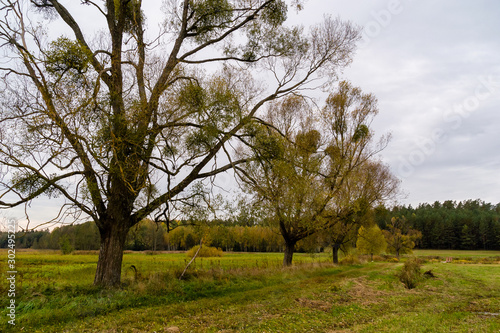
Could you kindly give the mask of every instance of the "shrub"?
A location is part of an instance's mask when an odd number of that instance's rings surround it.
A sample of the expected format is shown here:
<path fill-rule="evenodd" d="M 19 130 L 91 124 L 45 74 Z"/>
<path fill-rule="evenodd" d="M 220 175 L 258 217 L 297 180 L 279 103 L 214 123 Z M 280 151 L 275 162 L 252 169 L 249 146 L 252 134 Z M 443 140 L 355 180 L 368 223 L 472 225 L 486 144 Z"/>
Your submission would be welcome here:
<path fill-rule="evenodd" d="M 203 245 L 197 256 L 200 257 L 220 257 L 223 255 L 223 251 L 220 248 L 210 247 Z M 196 253 L 198 251 L 199 245 L 197 245 L 192 248 L 186 252 L 187 256 L 191 257 L 192 258 Z"/>
<path fill-rule="evenodd" d="M 458 260 L 454 260 L 453 263 L 458 264 L 469 264 L 474 263 L 470 260 L 464 259 L 460 259 Z"/>
<path fill-rule="evenodd" d="M 421 263 L 419 259 L 415 258 L 409 258 L 405 263 L 401 271 L 398 276 L 400 281 L 404 284 L 407 289 L 412 289 L 416 287 L 418 283 L 422 276 L 421 269 Z"/>
<path fill-rule="evenodd" d="M 390 262 L 399 262 L 399 259 L 395 257 L 391 258 L 388 258 L 387 261 Z"/>
<path fill-rule="evenodd" d="M 348 254 L 347 256 L 340 260 L 340 264 L 343 265 L 357 265 L 361 264 L 361 262 L 358 257 L 352 254 Z"/>

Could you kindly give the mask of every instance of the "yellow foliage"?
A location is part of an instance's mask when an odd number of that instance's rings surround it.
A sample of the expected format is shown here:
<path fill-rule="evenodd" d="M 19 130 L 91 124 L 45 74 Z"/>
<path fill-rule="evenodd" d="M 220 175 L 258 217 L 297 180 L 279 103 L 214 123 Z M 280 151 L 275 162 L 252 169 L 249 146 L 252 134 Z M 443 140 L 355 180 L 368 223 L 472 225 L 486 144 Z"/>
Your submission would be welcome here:
<path fill-rule="evenodd" d="M 198 257 L 219 257 L 223 256 L 223 252 L 220 248 L 210 247 L 203 245 L 197 256 Z M 197 245 L 192 248 L 186 252 L 187 256 L 192 258 L 195 255 L 199 248 L 199 245 Z"/>

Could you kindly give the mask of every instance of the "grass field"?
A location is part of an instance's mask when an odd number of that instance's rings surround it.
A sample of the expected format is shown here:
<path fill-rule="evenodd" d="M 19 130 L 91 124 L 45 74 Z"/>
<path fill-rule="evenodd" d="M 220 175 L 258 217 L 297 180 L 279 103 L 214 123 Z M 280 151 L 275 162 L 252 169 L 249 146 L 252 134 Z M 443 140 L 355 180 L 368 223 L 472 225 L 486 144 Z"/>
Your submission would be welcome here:
<path fill-rule="evenodd" d="M 331 264 L 328 255 L 295 254 L 293 268 L 281 269 L 282 253 L 261 254 L 227 253 L 222 257 L 197 259 L 182 282 L 177 279 L 188 259 L 183 253 L 167 253 L 151 255 L 144 253 L 128 253 L 124 255 L 123 276 L 123 288 L 116 290 L 102 290 L 92 286 L 97 258 L 96 253 L 83 253 L 63 256 L 56 251 L 25 251 L 16 253 L 16 328 L 8 324 L 7 309 L 8 297 L 0 296 L 1 313 L 0 332 L 162 332 L 175 331 L 175 326 L 182 332 L 500 332 L 500 252 L 450 251 L 420 251 L 414 253 L 425 259 L 422 271 L 432 270 L 436 277 L 422 279 L 415 289 L 406 290 L 397 277 L 403 263 L 382 261 L 336 266 Z M 2 253 L 2 280 L 6 281 L 7 253 L 4 249 Z M 443 264 L 441 258 L 454 257 L 453 264 Z M 0 292 L 7 296 L 9 284 L 3 283 Z M 137 274 L 131 267 L 136 266 Z"/>

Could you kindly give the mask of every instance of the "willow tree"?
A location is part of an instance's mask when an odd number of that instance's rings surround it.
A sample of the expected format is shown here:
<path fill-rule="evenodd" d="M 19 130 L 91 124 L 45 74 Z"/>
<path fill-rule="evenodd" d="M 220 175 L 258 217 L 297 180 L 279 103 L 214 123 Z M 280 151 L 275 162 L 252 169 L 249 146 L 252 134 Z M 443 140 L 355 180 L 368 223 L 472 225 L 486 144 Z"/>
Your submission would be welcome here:
<path fill-rule="evenodd" d="M 374 207 L 388 200 L 394 199 L 399 193 L 400 181 L 391 172 L 388 166 L 377 160 L 366 160 L 359 166 L 351 171 L 339 187 L 336 195 L 332 202 L 331 209 L 328 213 L 328 221 L 326 231 L 328 235 L 326 238 L 332 246 L 332 259 L 334 264 L 338 264 L 339 260 L 339 250 L 346 251 L 355 241 L 358 235 L 358 229 L 371 227 L 374 223 Z"/>
<path fill-rule="evenodd" d="M 317 87 L 351 61 L 351 56 L 359 31 L 348 23 L 328 17 L 308 30 L 284 24 L 287 17 L 287 6 L 283 0 L 169 0 L 164 2 L 161 23 L 147 17 L 158 17 L 158 5 L 150 11 L 142 0 L 71 1 L 45 0 L 0 0 L 2 15 L 0 19 L 0 43 L 4 56 L 1 66 L 0 162 L 1 169 L 0 207 L 7 208 L 25 205 L 43 195 L 58 196 L 64 200 L 59 217 L 80 214 L 93 220 L 99 229 L 101 244 L 94 285 L 115 286 L 120 282 L 123 248 L 128 230 L 144 218 L 168 221 L 169 213 L 194 194 L 199 181 L 212 178 L 244 162 L 232 157 L 234 140 L 243 140 L 246 127 L 255 121 L 260 109 L 268 102 L 302 90 Z M 265 84 L 256 80 L 256 75 L 267 78 Z"/>
<path fill-rule="evenodd" d="M 318 177 L 323 157 L 318 151 L 321 143 L 321 134 L 310 125 L 311 120 L 308 114 L 308 105 L 301 97 L 291 96 L 283 100 L 273 103 L 269 110 L 268 116 L 263 120 L 261 125 L 248 129 L 249 135 L 247 148 L 241 152 L 243 157 L 247 157 L 248 163 L 234 167 L 242 181 L 243 188 L 253 195 L 256 202 L 260 205 L 267 216 L 267 221 L 280 232 L 285 244 L 285 251 L 283 265 L 287 266 L 291 265 L 295 246 L 297 242 L 317 231 L 321 217 L 321 213 L 328 201 L 324 192 L 318 188 Z"/>
<path fill-rule="evenodd" d="M 323 108 L 318 110 L 298 96 L 289 97 L 273 104 L 269 109 L 269 114 L 261 128 L 254 129 L 254 136 L 247 146 L 247 163 L 236 167 L 244 185 L 267 210 L 269 218 L 280 231 L 285 243 L 284 267 L 291 264 L 295 245 L 298 241 L 318 232 L 327 233 L 334 236 L 343 235 L 341 245 L 345 240 L 351 228 L 355 236 L 357 222 L 367 214 L 370 206 L 386 198 L 394 193 L 399 183 L 395 177 L 391 175 L 387 167 L 373 158 L 388 144 L 389 136 L 383 136 L 376 142 L 370 125 L 378 110 L 375 97 L 370 94 L 363 94 L 359 88 L 354 87 L 346 81 L 342 81 L 326 100 Z M 338 262 L 338 240 L 334 239 L 334 261 Z"/>

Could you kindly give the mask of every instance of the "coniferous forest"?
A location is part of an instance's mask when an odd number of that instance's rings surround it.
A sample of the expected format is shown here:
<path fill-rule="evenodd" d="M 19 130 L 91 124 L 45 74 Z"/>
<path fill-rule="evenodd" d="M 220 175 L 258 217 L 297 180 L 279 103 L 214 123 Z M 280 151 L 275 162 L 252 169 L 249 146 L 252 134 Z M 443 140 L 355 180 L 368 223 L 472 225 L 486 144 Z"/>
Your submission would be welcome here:
<path fill-rule="evenodd" d="M 379 208 L 376 215 L 378 224 L 382 229 L 392 216 L 404 216 L 412 227 L 420 231 L 422 236 L 417 247 L 424 249 L 452 249 L 471 250 L 476 249 L 487 250 L 500 249 L 500 204 L 495 205 L 478 200 L 468 200 L 460 202 L 453 201 L 437 202 L 430 204 L 421 204 L 415 208 L 408 206 L 397 206 L 389 210 L 387 209 Z"/>

